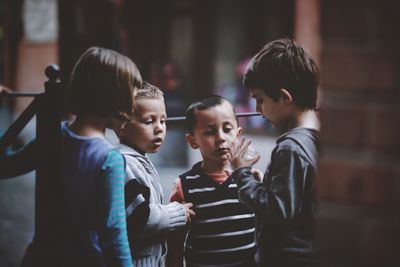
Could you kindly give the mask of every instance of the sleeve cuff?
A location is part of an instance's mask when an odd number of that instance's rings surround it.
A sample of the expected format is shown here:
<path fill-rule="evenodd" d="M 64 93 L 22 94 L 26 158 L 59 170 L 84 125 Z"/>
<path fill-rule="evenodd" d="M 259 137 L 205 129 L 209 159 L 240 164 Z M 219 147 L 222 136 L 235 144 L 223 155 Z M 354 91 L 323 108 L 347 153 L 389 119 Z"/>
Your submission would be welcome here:
<path fill-rule="evenodd" d="M 168 208 L 166 210 L 169 217 L 169 226 L 170 230 L 175 230 L 181 228 L 183 228 L 186 224 L 186 213 L 185 209 L 182 204 L 181 204 L 177 202 L 172 202 L 165 206 Z"/>
<path fill-rule="evenodd" d="M 250 175 L 252 175 L 251 172 L 251 167 L 243 167 L 236 169 L 231 175 L 232 179 L 239 185 L 240 184 L 242 179 Z"/>

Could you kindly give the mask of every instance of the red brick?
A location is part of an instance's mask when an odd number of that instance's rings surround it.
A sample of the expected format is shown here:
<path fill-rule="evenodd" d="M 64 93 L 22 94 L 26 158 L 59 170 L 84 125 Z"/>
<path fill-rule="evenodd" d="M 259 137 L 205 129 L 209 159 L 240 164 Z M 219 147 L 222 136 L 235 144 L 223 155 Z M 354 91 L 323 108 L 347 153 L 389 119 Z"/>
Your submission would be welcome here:
<path fill-rule="evenodd" d="M 365 113 L 363 110 L 354 108 L 330 108 L 326 107 L 321 110 L 321 120 L 322 122 L 321 137 L 324 144 L 333 145 L 339 145 L 349 147 L 359 147 L 365 144 Z"/>
<path fill-rule="evenodd" d="M 365 39 L 368 33 L 367 20 L 367 6 L 362 4 L 359 0 L 348 1 L 344 0 L 336 0 L 334 1 L 321 1 L 321 30 L 323 38 L 331 37 L 332 38 L 347 38 L 348 40 L 357 39 Z M 353 18 L 356 13 L 357 15 L 357 19 Z"/>
<path fill-rule="evenodd" d="M 321 159 L 319 167 L 319 174 L 317 183 L 318 189 L 318 195 L 321 200 L 330 200 L 353 204 L 378 205 L 394 205 L 396 198 L 396 173 L 394 169 L 390 167 L 381 166 L 341 160 Z"/>
<path fill-rule="evenodd" d="M 383 109 L 375 110 L 371 111 L 369 115 L 370 121 L 371 122 L 370 126 L 368 142 L 368 146 L 374 150 L 380 152 L 385 152 L 400 153 L 400 108 L 381 108 Z"/>
<path fill-rule="evenodd" d="M 386 52 L 365 50 L 358 48 L 350 48 L 339 48 L 325 49 L 322 56 L 321 63 L 321 79 L 322 87 L 327 90 L 344 91 L 370 91 L 389 92 L 394 90 L 398 84 L 397 73 L 398 73 L 397 60 L 395 54 Z"/>

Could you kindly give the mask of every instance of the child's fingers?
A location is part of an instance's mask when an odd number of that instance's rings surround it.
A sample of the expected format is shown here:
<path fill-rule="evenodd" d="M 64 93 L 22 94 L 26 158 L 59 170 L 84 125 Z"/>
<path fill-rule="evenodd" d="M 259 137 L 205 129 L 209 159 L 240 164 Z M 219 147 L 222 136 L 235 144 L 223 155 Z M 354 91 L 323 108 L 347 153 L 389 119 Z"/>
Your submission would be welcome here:
<path fill-rule="evenodd" d="M 252 168 L 251 172 L 258 181 L 262 181 L 263 179 L 263 174 L 259 169 L 253 168 Z"/>
<path fill-rule="evenodd" d="M 228 169 L 224 169 L 224 171 L 227 176 L 231 176 L 232 174 L 232 170 Z"/>
<path fill-rule="evenodd" d="M 196 215 L 195 211 L 194 211 L 191 209 L 188 210 L 190 217 L 192 217 Z"/>
<path fill-rule="evenodd" d="M 251 140 L 249 139 L 247 140 L 243 143 L 241 150 L 241 154 L 239 155 L 243 156 L 246 152 L 251 143 Z"/>
<path fill-rule="evenodd" d="M 232 160 L 240 156 L 243 146 L 245 142 L 245 140 L 244 138 L 240 138 L 238 142 L 235 142 L 230 154 L 231 154 L 231 158 Z"/>
<path fill-rule="evenodd" d="M 182 203 L 183 206 L 185 206 L 185 208 L 189 209 L 193 207 L 193 204 L 189 202 L 190 203 Z"/>

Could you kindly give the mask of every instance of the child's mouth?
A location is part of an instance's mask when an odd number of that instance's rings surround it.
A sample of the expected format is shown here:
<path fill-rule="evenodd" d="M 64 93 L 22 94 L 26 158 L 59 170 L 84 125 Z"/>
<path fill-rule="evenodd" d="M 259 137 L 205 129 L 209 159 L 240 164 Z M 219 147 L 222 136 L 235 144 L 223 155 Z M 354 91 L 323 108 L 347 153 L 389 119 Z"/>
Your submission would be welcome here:
<path fill-rule="evenodd" d="M 156 146 L 160 146 L 161 145 L 163 140 L 161 139 L 163 138 L 157 138 L 153 140 L 152 143 Z"/>
<path fill-rule="evenodd" d="M 229 152 L 229 148 L 221 148 L 217 149 L 217 152 L 221 153 L 225 153 L 224 154 Z"/>

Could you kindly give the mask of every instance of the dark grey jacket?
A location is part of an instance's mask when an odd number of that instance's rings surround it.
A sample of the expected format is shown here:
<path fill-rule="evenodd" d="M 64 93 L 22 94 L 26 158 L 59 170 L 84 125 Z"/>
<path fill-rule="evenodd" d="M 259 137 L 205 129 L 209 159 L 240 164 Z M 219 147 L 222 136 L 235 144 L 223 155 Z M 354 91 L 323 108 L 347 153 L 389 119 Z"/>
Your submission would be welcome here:
<path fill-rule="evenodd" d="M 256 213 L 256 230 L 258 250 L 258 261 L 260 266 L 311 266 L 313 262 L 312 242 L 313 236 L 316 205 L 315 198 L 316 178 L 317 147 L 319 142 L 317 131 L 305 128 L 296 128 L 289 131 L 277 139 L 277 144 L 272 152 L 270 164 L 262 182 L 258 182 L 251 173 L 251 168 L 241 168 L 235 171 L 232 176 L 239 186 L 239 199 Z"/>

